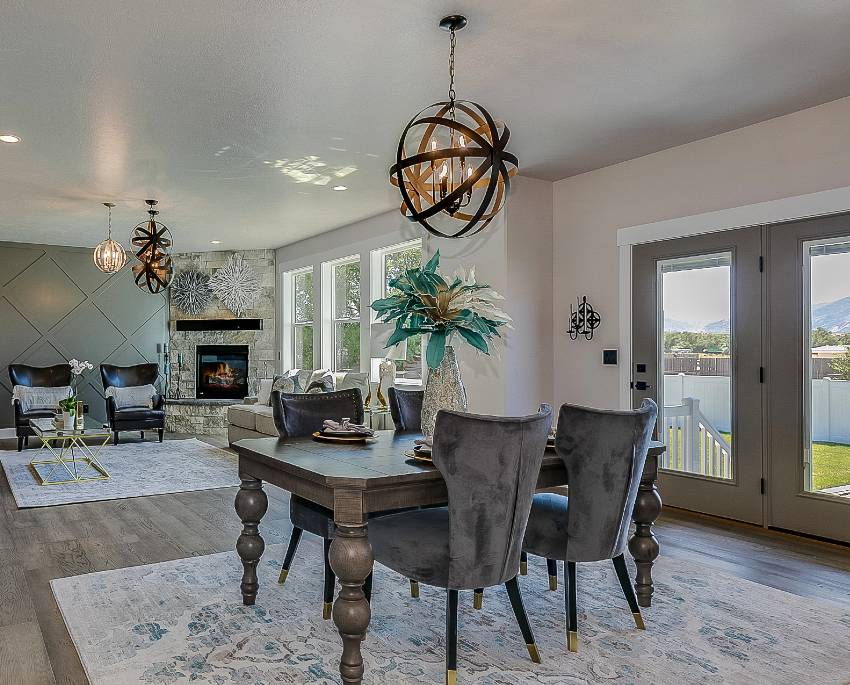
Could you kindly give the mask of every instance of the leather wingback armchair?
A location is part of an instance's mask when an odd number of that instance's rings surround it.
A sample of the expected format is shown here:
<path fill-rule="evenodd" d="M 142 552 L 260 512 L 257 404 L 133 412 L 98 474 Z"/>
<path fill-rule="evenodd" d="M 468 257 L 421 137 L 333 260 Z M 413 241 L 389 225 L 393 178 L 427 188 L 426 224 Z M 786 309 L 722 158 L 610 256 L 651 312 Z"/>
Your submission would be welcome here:
<path fill-rule="evenodd" d="M 108 422 L 114 437 L 114 444 L 119 444 L 119 431 L 139 430 L 144 438 L 144 430 L 154 430 L 158 432 L 159 441 L 163 442 L 165 423 L 165 398 L 160 394 L 155 394 L 151 406 L 130 407 L 118 409 L 113 397 L 106 397 L 106 410 Z M 111 387 L 121 388 L 155 384 L 159 374 L 158 364 L 149 363 L 125 367 L 101 363 L 100 370 L 104 389 Z"/>
<path fill-rule="evenodd" d="M 72 376 L 70 364 L 60 364 L 48 367 L 37 367 L 20 364 L 12 364 L 8 366 L 11 384 L 29 387 L 55 387 L 70 386 Z M 21 451 L 29 436 L 35 434 L 28 421 L 34 418 L 51 418 L 56 411 L 39 409 L 24 412 L 19 400 L 14 400 L 14 407 L 16 435 L 18 439 L 18 451 Z"/>

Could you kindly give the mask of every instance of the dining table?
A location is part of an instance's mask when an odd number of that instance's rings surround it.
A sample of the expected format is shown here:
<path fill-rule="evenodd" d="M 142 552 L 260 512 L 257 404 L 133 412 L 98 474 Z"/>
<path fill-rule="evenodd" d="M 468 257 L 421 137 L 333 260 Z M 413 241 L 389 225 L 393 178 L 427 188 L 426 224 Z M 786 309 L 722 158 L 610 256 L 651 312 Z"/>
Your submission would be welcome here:
<path fill-rule="evenodd" d="M 364 673 L 361 646 L 367 632 L 371 617 L 370 606 L 363 591 L 363 584 L 372 571 L 373 555 L 368 536 L 368 518 L 370 514 L 412 507 L 445 504 L 448 499 L 446 485 L 439 471 L 433 465 L 407 457 L 421 433 L 384 430 L 364 442 L 327 443 L 311 437 L 293 437 L 244 439 L 235 443 L 241 485 L 235 499 L 235 508 L 243 526 L 235 547 L 244 567 L 240 587 L 243 605 L 255 605 L 259 588 L 257 568 L 265 547 L 259 526 L 269 504 L 263 486 L 267 483 L 318 504 L 333 512 L 336 534 L 330 548 L 330 564 L 342 587 L 333 603 L 332 618 L 343 640 L 339 669 L 343 683 L 361 684 Z M 662 503 L 657 489 L 658 459 L 665 449 L 663 443 L 653 441 L 650 446 L 632 515 L 635 526 L 627 544 L 636 566 L 635 590 L 641 607 L 651 606 L 653 590 L 652 567 L 659 554 L 659 546 L 651 528 L 660 514 Z M 538 491 L 569 485 L 566 468 L 552 447 L 547 447 L 537 481 Z"/>

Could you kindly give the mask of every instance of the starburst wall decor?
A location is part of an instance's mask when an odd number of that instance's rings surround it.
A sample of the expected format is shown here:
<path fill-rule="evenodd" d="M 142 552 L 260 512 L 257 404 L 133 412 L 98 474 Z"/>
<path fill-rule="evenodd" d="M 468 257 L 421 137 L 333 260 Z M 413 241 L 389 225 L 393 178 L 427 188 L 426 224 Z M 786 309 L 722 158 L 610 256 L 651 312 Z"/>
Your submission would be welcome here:
<path fill-rule="evenodd" d="M 197 270 L 182 271 L 175 277 L 171 285 L 171 295 L 174 305 L 183 312 L 190 315 L 197 315 L 209 306 L 213 295 L 210 285 L 210 276 Z"/>
<path fill-rule="evenodd" d="M 222 304 L 238 316 L 255 306 L 261 291 L 261 280 L 259 274 L 253 269 L 245 264 L 242 255 L 234 254 L 229 258 L 224 266 L 216 271 L 210 279 L 209 284 L 212 291 Z"/>

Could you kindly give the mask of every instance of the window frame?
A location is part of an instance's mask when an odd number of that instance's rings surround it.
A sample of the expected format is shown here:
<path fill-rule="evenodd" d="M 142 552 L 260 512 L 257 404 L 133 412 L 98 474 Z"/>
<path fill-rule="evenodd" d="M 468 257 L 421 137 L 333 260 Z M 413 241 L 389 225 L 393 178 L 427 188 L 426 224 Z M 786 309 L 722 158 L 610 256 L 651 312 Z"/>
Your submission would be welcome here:
<path fill-rule="evenodd" d="M 337 366 L 337 323 L 357 323 L 360 331 L 360 358 L 350 371 L 360 371 L 362 365 L 363 347 L 363 290 L 364 280 L 363 267 L 359 254 L 353 254 L 338 259 L 322 262 L 322 325 L 323 330 L 322 341 L 322 367 L 334 372 L 338 371 Z M 336 318 L 336 268 L 349 264 L 357 264 L 360 268 L 360 299 L 358 316 L 351 318 Z"/>
<path fill-rule="evenodd" d="M 386 260 L 387 256 L 419 247 L 424 259 L 425 251 L 425 241 L 421 238 L 415 238 L 371 250 L 370 259 L 370 270 L 371 274 L 370 289 L 371 301 L 387 297 L 386 276 Z M 423 352 L 420 360 L 422 368 L 419 379 L 396 378 L 395 384 L 404 386 L 419 387 L 423 385 L 426 373 L 425 366 L 425 356 Z M 370 377 L 373 382 L 379 381 L 379 370 L 380 360 L 370 358 Z M 370 325 L 378 322 L 377 313 L 370 309 L 371 313 L 369 320 Z"/>
<path fill-rule="evenodd" d="M 317 281 L 314 266 L 308 266 L 287 271 L 282 274 L 283 329 L 282 344 L 282 358 L 289 369 L 296 369 L 296 349 L 297 329 L 309 326 L 313 326 L 313 364 L 315 368 L 317 360 L 316 353 L 317 303 Z M 295 279 L 299 276 L 309 273 L 313 275 L 312 289 L 313 309 L 313 320 L 300 322 L 295 320 L 296 312 L 295 298 L 296 294 Z"/>

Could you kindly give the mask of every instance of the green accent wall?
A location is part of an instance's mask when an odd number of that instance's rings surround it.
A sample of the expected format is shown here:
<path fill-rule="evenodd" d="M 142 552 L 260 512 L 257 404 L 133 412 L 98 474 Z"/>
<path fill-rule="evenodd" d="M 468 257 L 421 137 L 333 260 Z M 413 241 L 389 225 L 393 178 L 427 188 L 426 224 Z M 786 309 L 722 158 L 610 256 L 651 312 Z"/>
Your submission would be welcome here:
<path fill-rule="evenodd" d="M 11 427 L 14 423 L 8 365 L 13 362 L 45 367 L 74 358 L 91 361 L 95 369 L 84 377 L 78 388 L 79 395 L 90 407 L 91 416 L 100 421 L 105 420 L 105 405 L 99 367 L 104 362 L 122 366 L 155 361 L 163 371 L 162 345 L 167 339 L 168 311 L 166 295 L 153 295 L 135 286 L 130 267 L 131 261 L 118 273 L 110 276 L 99 271 L 92 262 L 92 249 L 0 242 L 0 427 Z"/>

